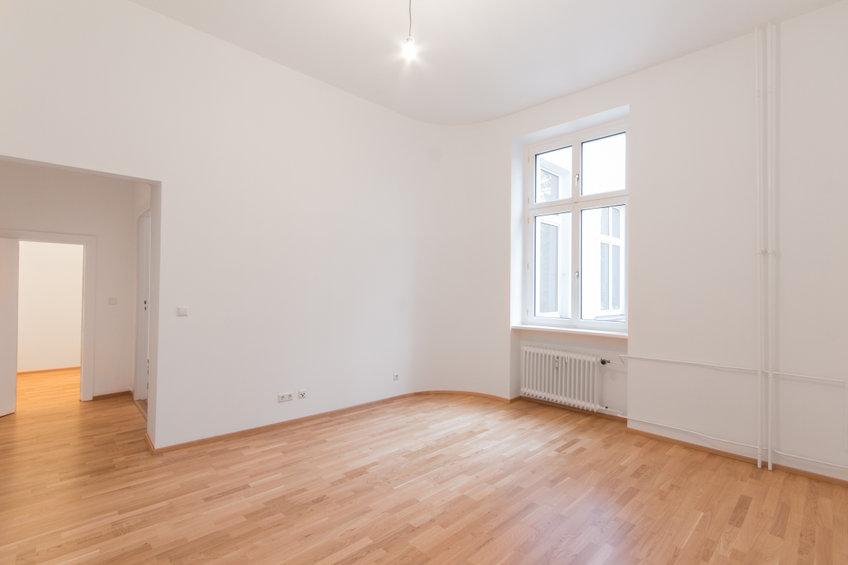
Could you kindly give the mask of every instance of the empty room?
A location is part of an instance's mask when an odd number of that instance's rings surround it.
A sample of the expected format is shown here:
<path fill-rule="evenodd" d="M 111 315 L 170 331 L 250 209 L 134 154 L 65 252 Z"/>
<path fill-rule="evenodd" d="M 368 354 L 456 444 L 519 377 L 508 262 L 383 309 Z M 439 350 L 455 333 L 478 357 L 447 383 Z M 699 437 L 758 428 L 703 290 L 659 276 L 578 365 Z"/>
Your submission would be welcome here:
<path fill-rule="evenodd" d="M 848 154 L 848 0 L 326 0 L 0 0 L 0 563 L 828 563 L 848 563 L 848 373 L 840 353 L 847 345 L 848 244 L 846 158 Z"/>

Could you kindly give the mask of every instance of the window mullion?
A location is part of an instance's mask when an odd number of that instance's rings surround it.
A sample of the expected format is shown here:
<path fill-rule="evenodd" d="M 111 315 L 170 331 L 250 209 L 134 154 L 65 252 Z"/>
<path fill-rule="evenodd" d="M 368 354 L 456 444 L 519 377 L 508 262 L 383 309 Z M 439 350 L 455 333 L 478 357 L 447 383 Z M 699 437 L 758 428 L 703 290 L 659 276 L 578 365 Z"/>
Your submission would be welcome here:
<path fill-rule="evenodd" d="M 582 144 L 578 141 L 573 146 L 572 152 L 574 176 L 573 191 L 573 196 L 576 201 L 572 214 L 572 241 L 571 277 L 572 283 L 571 287 L 572 313 L 573 319 L 577 321 L 582 320 L 581 302 L 582 280 L 582 259 L 580 253 L 581 246 L 582 214 L 580 189 Z"/>

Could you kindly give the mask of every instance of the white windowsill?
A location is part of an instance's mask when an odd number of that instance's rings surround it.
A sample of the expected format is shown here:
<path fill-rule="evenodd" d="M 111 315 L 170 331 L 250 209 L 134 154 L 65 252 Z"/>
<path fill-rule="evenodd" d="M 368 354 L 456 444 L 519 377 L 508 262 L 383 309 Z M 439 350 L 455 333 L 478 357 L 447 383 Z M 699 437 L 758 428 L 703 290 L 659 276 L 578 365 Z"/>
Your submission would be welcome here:
<path fill-rule="evenodd" d="M 623 332 L 618 332 L 612 331 L 562 327 L 518 324 L 519 325 L 512 325 L 511 329 L 515 330 L 530 331 L 573 334 L 604 337 L 619 339 L 628 339 L 628 334 Z"/>

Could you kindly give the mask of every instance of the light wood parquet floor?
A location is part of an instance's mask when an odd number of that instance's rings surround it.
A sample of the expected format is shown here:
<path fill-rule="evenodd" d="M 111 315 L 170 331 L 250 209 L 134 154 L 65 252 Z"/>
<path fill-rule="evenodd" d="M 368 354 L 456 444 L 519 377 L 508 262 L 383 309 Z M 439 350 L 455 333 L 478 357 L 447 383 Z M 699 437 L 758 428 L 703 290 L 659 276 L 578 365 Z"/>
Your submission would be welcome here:
<path fill-rule="evenodd" d="M 770 473 L 740 461 L 629 432 L 621 422 L 523 401 L 508 404 L 476 397 L 429 395 L 404 398 L 258 433 L 154 455 L 145 449 L 143 416 L 128 396 L 83 403 L 78 402 L 78 373 L 20 376 L 18 413 L 0 419 L 0 562 L 190 562 L 218 560 L 239 563 L 355 563 L 848 563 L 848 487 L 778 471 Z"/>

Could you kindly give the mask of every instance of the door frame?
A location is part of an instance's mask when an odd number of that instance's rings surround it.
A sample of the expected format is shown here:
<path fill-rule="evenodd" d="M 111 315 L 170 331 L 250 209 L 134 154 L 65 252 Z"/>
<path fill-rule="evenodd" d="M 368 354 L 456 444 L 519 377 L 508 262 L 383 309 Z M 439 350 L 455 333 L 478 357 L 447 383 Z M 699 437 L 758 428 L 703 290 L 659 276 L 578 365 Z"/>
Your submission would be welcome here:
<path fill-rule="evenodd" d="M 151 286 L 152 217 L 151 212 L 148 208 L 138 216 L 136 223 L 136 294 L 135 298 L 136 332 L 133 385 L 132 390 L 134 399 L 139 400 L 148 398 L 150 374 L 150 352 Z M 142 297 L 141 290 L 142 275 L 147 276 L 146 296 Z M 142 228 L 146 223 L 146 234 L 142 238 Z M 142 244 L 147 246 L 146 252 L 142 255 Z M 147 350 L 142 352 L 142 340 Z M 146 304 L 141 304 L 142 299 L 146 300 Z M 142 331 L 146 331 L 146 336 L 142 336 Z M 146 316 L 146 321 L 142 320 Z"/>
<path fill-rule="evenodd" d="M 48 243 L 75 244 L 83 246 L 83 290 L 82 305 L 80 401 L 89 401 L 93 399 L 94 393 L 96 316 L 97 237 L 92 235 L 48 232 L 25 230 L 7 229 L 0 227 L 0 237 L 15 240 Z"/>

